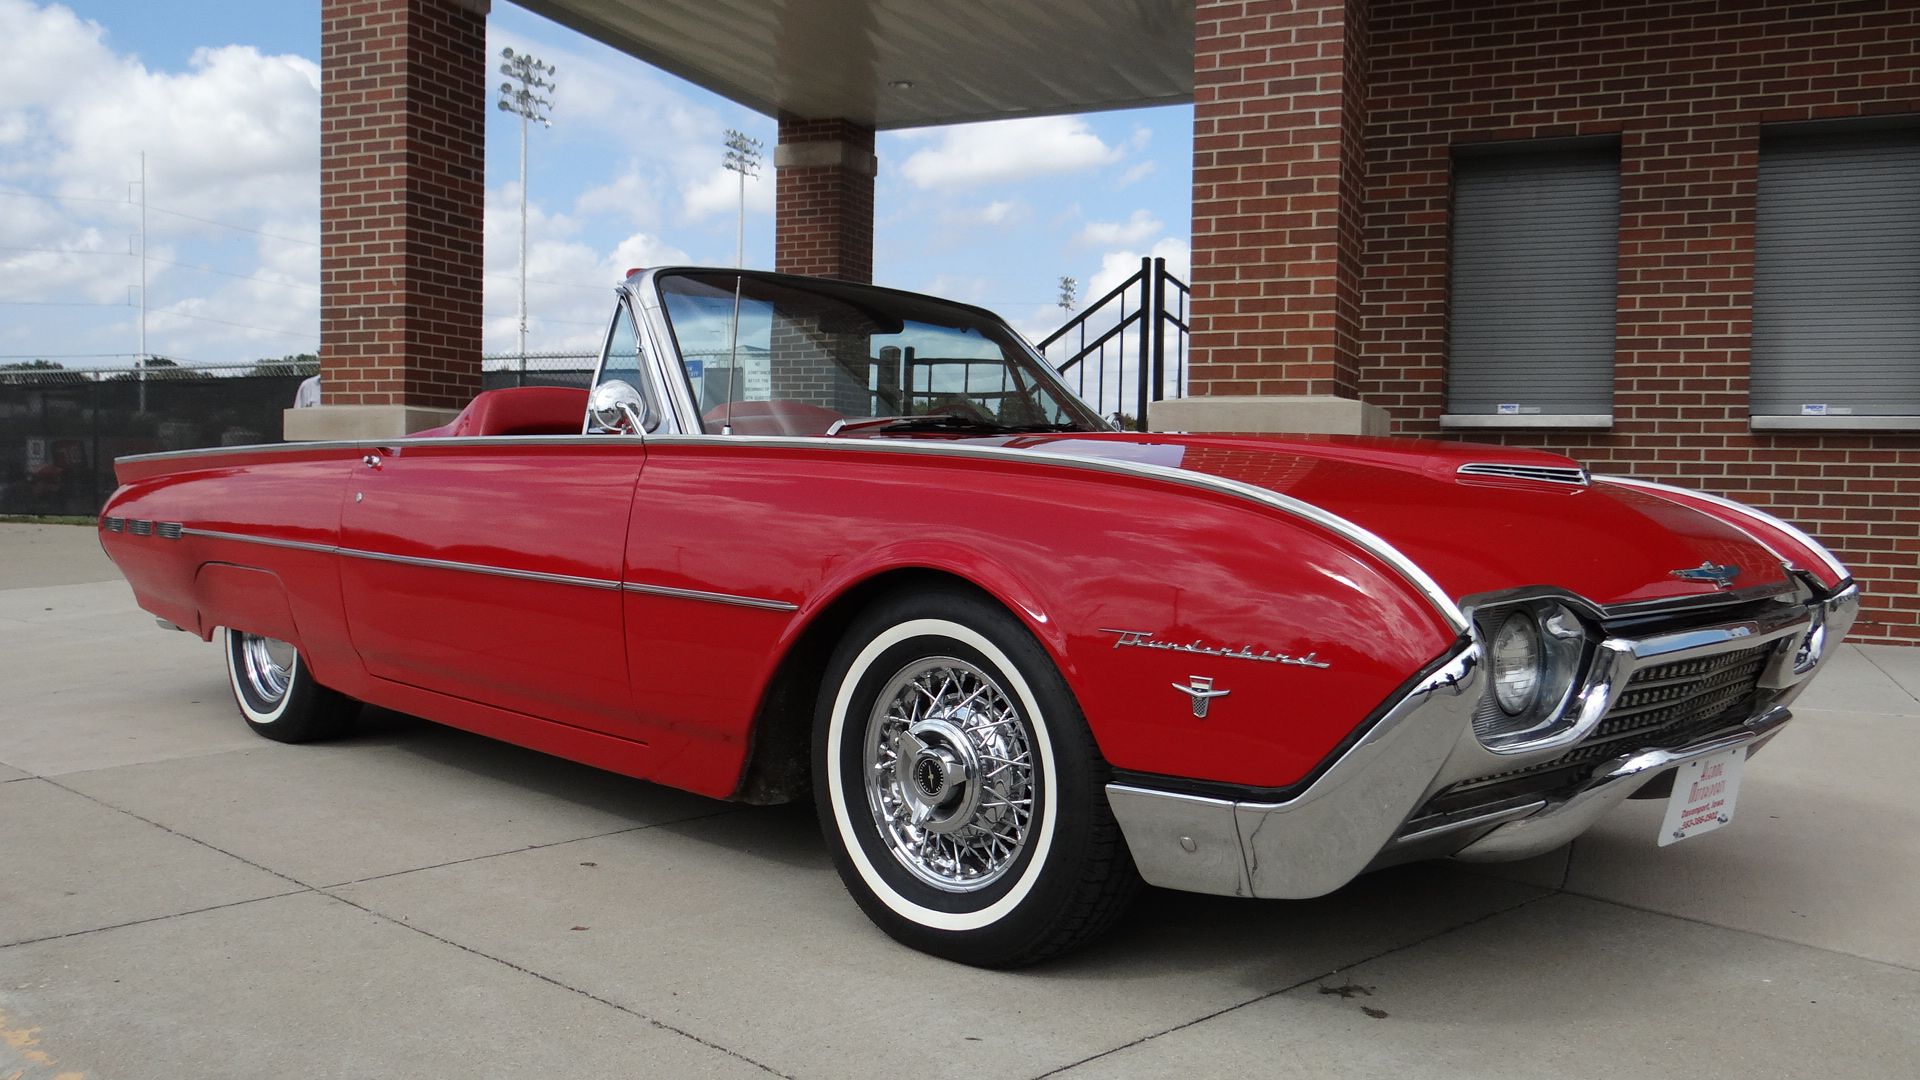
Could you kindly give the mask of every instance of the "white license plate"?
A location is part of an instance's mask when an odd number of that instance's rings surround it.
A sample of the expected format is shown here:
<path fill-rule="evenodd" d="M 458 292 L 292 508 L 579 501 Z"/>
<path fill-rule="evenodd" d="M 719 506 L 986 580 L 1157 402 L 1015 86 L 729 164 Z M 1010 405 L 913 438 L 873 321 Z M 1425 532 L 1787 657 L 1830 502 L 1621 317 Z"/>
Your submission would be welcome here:
<path fill-rule="evenodd" d="M 1714 830 L 1728 823 L 1733 815 L 1739 782 L 1747 751 L 1744 745 L 1686 761 L 1677 769 L 1658 840 L 1659 846 L 1664 846 Z"/>

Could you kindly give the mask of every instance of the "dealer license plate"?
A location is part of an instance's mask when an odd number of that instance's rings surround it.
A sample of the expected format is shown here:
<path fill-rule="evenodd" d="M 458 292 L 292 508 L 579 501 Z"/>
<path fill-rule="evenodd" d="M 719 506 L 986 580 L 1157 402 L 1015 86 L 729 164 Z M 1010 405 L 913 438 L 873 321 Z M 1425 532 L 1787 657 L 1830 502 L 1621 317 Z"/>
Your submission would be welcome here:
<path fill-rule="evenodd" d="M 1728 823 L 1733 816 L 1739 782 L 1747 751 L 1743 746 L 1710 754 L 1687 761 L 1677 771 L 1658 840 L 1659 846 L 1664 846 L 1714 830 Z"/>

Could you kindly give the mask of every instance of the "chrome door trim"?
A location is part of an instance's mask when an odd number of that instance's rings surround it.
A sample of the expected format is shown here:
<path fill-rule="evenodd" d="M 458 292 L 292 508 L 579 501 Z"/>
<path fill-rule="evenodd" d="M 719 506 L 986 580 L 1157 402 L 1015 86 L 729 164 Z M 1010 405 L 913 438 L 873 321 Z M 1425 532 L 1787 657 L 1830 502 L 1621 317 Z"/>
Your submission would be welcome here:
<path fill-rule="evenodd" d="M 342 557 L 570 586 L 607 591 L 623 591 L 788 613 L 800 607 L 793 603 L 736 594 L 662 586 L 642 583 L 516 569 L 464 562 L 378 552 L 269 537 L 187 527 L 182 532 L 187 535 L 338 555 Z"/>
<path fill-rule="evenodd" d="M 620 586 L 626 592 L 706 602 L 781 612 L 798 611 L 798 605 L 793 603 L 734 594 L 669 587 L 627 581 Z"/>
<path fill-rule="evenodd" d="M 604 590 L 618 590 L 621 583 L 612 580 L 515 569 L 455 561 L 412 556 L 406 556 L 348 548 L 338 548 L 337 553 L 344 557 L 501 577 L 515 579 Z"/>
<path fill-rule="evenodd" d="M 327 554 L 338 553 L 337 546 L 279 538 L 228 532 L 188 526 L 183 526 L 181 530 L 183 536 L 190 536 L 247 543 Z"/>

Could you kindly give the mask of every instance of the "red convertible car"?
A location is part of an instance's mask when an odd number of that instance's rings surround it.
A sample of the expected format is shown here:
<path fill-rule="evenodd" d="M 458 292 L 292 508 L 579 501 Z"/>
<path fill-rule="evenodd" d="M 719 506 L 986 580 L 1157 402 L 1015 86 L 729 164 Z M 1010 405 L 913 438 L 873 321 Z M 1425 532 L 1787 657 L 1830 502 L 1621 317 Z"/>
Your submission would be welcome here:
<path fill-rule="evenodd" d="M 1719 826 L 1732 815 L 1741 765 L 1789 720 L 1788 706 L 1850 627 L 1859 595 L 1844 566 L 1793 526 L 1726 499 L 1588 471 L 1552 454 L 1442 441 L 1118 433 L 1080 402 L 1022 339 L 988 311 L 881 288 L 750 272 L 658 268 L 624 281 L 592 388 L 486 391 L 447 427 L 398 440 L 222 448 L 124 458 L 100 524 L 105 549 L 159 620 L 209 639 L 222 628 L 232 688 L 244 719 L 263 736 L 295 743 L 336 733 L 364 701 L 702 795 L 761 803 L 812 797 L 845 885 L 876 923 L 905 944 L 968 963 L 1009 967 L 1054 955 L 1108 927 L 1140 884 L 1267 899 L 1324 895 L 1371 868 L 1422 858 L 1516 859 L 1562 846 L 1627 796 L 1667 798 L 1662 844 Z"/>

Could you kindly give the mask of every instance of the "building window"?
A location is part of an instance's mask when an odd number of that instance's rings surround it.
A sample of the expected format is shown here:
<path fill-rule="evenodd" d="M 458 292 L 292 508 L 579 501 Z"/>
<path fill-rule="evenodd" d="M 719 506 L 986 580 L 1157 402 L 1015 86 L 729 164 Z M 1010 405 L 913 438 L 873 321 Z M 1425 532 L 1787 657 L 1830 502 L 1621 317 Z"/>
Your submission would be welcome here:
<path fill-rule="evenodd" d="M 1454 168 L 1446 426 L 1610 426 L 1615 344 L 1620 179 L 1618 146 L 1586 146 L 1457 153 Z"/>
<path fill-rule="evenodd" d="M 1756 427 L 1901 426 L 1857 418 L 1920 417 L 1920 128 L 1905 129 L 1800 131 L 1762 136 L 1758 175 L 1750 409 Z"/>

